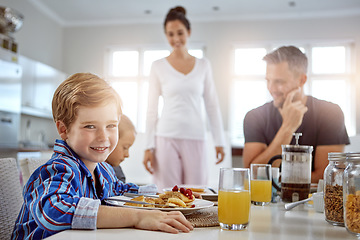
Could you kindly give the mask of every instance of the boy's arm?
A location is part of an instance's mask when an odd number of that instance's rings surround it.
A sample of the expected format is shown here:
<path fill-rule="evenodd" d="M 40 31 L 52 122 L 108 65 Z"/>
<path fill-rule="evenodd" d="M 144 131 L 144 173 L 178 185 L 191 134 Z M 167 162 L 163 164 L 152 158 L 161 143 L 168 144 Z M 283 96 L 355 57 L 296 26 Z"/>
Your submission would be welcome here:
<path fill-rule="evenodd" d="M 97 212 L 101 203 L 99 199 L 93 199 L 82 197 L 79 201 L 76 207 L 73 217 L 71 225 L 72 230 L 73 229 L 96 229 Z"/>
<path fill-rule="evenodd" d="M 193 229 L 191 223 L 186 220 L 182 213 L 178 212 L 162 212 L 158 210 L 145 210 L 115 207 L 100 205 L 100 200 L 96 200 L 82 197 L 76 207 L 71 226 L 72 229 L 85 229 L 108 228 L 115 228 L 132 227 L 149 230 L 158 230 L 171 233 L 178 233 L 179 231 L 188 232 Z"/>
<path fill-rule="evenodd" d="M 177 211 L 165 212 L 158 210 L 144 210 L 127 208 L 115 207 L 100 205 L 97 215 L 97 228 L 113 228 L 134 227 L 139 229 L 154 230 L 158 230 L 171 233 L 188 232 L 194 229 L 190 222 L 186 220 L 182 213 Z"/>

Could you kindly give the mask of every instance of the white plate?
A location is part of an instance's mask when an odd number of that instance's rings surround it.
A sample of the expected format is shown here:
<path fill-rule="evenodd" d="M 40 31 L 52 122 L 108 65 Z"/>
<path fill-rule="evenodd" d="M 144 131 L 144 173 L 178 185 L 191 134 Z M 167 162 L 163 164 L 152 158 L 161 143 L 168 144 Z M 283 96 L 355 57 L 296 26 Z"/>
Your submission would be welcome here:
<path fill-rule="evenodd" d="M 195 199 L 193 203 L 196 206 L 192 208 L 165 208 L 145 207 L 140 207 L 124 205 L 125 203 L 126 202 L 121 202 L 109 200 L 105 200 L 106 203 L 113 206 L 124 207 L 132 208 L 145 209 L 153 210 L 172 211 L 180 211 L 185 214 L 187 214 L 200 209 L 208 208 L 214 205 L 214 203 L 206 200 L 200 199 Z M 116 198 L 128 200 L 130 200 L 133 199 L 128 197 L 122 196 L 118 196 L 112 198 Z"/>

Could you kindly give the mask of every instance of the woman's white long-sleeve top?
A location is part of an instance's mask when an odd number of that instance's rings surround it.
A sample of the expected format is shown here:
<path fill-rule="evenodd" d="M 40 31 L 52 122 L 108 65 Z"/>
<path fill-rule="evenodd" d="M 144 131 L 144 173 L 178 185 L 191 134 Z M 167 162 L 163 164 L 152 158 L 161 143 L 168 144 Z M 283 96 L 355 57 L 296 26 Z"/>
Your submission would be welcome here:
<path fill-rule="evenodd" d="M 166 58 L 164 58 L 156 61 L 152 64 L 149 83 L 149 89 L 148 104 L 146 126 L 146 149 L 155 148 L 155 136 L 183 139 L 204 140 L 206 135 L 206 119 L 204 115 L 203 107 L 204 105 L 208 117 L 215 146 L 225 146 L 225 140 L 220 109 L 212 74 L 210 62 L 206 59 L 196 59 L 194 67 L 190 73 L 184 74 L 178 71 L 168 62 Z M 163 96 L 164 106 L 160 118 L 158 118 L 158 110 L 159 96 Z"/>

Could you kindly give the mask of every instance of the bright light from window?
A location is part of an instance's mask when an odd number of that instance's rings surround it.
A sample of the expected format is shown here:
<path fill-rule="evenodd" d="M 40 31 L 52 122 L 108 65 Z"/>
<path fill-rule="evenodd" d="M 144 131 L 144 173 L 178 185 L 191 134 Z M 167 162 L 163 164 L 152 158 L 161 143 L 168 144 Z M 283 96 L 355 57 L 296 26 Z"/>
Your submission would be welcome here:
<path fill-rule="evenodd" d="M 231 127 L 232 131 L 232 137 L 231 135 L 233 145 L 241 146 L 244 144 L 243 129 L 243 120 L 247 112 L 254 108 L 258 107 L 271 100 L 271 97 L 267 90 L 266 81 L 262 80 L 245 80 L 243 81 L 235 81 L 233 86 L 232 101 L 233 106 L 232 109 Z"/>
<path fill-rule="evenodd" d="M 312 83 L 312 94 L 314 97 L 336 103 L 340 105 L 345 106 L 346 104 L 346 82 L 343 80 L 313 80 Z M 326 92 L 325 89 L 325 85 L 326 87 Z"/>
<path fill-rule="evenodd" d="M 314 74 L 328 74 L 341 73 L 345 73 L 346 57 L 345 59 L 346 53 L 345 49 L 346 50 L 344 46 L 338 46 L 334 47 L 316 47 L 312 48 L 312 70 Z"/>
<path fill-rule="evenodd" d="M 317 98 L 321 99 L 338 104 L 342 110 L 344 114 L 345 118 L 345 122 L 348 133 L 350 136 L 355 134 L 356 132 L 355 126 L 351 125 L 352 120 L 351 105 L 349 96 L 348 91 L 348 86 L 345 80 L 312 80 L 312 95 Z M 324 91 L 325 85 L 326 87 L 326 91 Z"/>
<path fill-rule="evenodd" d="M 148 51 L 144 51 L 144 60 L 143 71 L 144 76 L 149 76 L 152 63 L 157 60 L 168 56 L 170 53 L 170 51 L 168 50 L 146 50 Z"/>
<path fill-rule="evenodd" d="M 139 52 L 137 51 L 115 51 L 114 53 L 113 51 L 112 64 L 112 76 L 119 77 L 125 77 L 136 76 L 138 75 L 139 57 Z"/>
<path fill-rule="evenodd" d="M 234 70 L 236 75 L 264 75 L 265 73 L 266 67 L 265 63 L 262 59 L 266 54 L 266 49 L 264 48 L 245 48 L 241 49 L 236 49 L 235 52 L 235 59 Z"/>
<path fill-rule="evenodd" d="M 148 102 L 148 93 L 149 85 L 148 80 L 141 85 L 142 86 L 140 90 L 141 92 L 140 106 L 142 106 L 139 110 L 139 119 L 144 120 L 138 122 L 138 126 L 137 128 L 138 132 L 145 132 L 146 128 L 146 117 Z M 158 112 L 159 118 L 162 112 L 163 106 L 164 105 L 162 96 L 159 97 Z"/>
<path fill-rule="evenodd" d="M 137 98 L 138 92 L 137 94 L 138 88 L 138 84 L 135 82 L 112 82 L 111 84 L 113 88 L 114 88 L 121 98 L 122 102 L 122 108 L 123 114 L 127 115 L 136 126 L 137 120 L 137 112 L 138 102 Z"/>

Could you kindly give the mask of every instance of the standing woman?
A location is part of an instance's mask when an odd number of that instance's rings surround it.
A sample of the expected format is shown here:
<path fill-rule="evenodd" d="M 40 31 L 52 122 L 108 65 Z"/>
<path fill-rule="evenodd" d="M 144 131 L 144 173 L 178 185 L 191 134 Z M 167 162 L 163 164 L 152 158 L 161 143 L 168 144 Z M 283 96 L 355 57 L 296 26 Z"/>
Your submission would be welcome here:
<path fill-rule="evenodd" d="M 173 50 L 169 56 L 154 62 L 151 69 L 149 85 L 149 93 L 146 128 L 146 134 L 147 144 L 143 163 L 148 171 L 153 174 L 154 180 L 159 189 L 179 184 L 207 185 L 206 149 L 205 143 L 206 131 L 206 124 L 202 109 L 202 102 L 204 102 L 216 148 L 217 164 L 224 160 L 224 147 L 225 141 L 220 110 L 210 64 L 208 60 L 195 58 L 189 54 L 186 45 L 191 33 L 190 24 L 185 15 L 187 11 L 182 7 L 178 6 L 170 10 L 166 17 L 164 24 L 165 34 L 169 43 Z M 159 96 L 163 96 L 164 106 L 161 116 L 158 120 L 158 106 Z"/>

